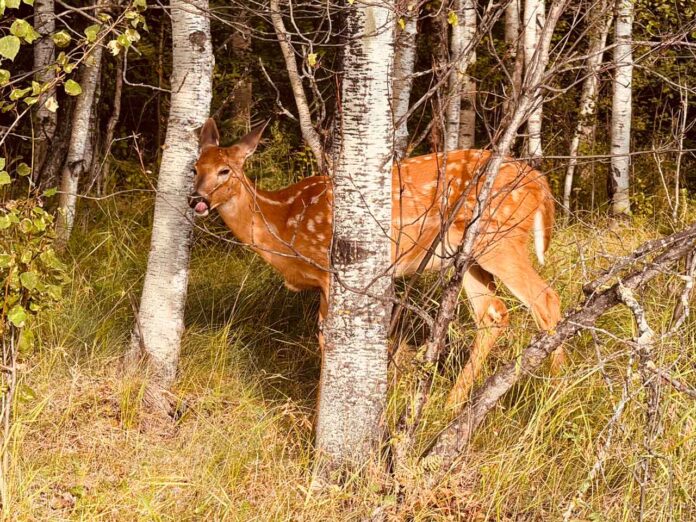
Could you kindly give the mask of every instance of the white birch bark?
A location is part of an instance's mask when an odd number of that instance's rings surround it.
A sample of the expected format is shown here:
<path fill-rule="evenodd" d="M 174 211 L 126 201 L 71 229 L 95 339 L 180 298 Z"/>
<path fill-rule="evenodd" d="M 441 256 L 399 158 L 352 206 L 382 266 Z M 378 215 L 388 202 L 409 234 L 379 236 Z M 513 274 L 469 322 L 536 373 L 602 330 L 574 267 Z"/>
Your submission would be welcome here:
<path fill-rule="evenodd" d="M 82 92 L 78 97 L 73 113 L 72 125 L 67 155 L 61 174 L 61 189 L 56 227 L 57 240 L 59 244 L 66 244 L 70 238 L 75 218 L 78 188 L 80 178 L 84 172 L 88 172 L 91 165 L 92 112 L 94 108 L 94 100 L 100 76 L 102 53 L 102 46 L 94 46 L 85 61 L 80 80 Z"/>
<path fill-rule="evenodd" d="M 390 249 L 393 121 L 390 104 L 394 32 L 391 28 L 393 4 L 386 2 L 381 4 L 354 4 L 347 7 L 346 20 L 347 43 L 345 49 L 341 120 L 338 124 L 341 146 L 337 157 L 333 183 L 335 228 L 332 249 L 332 265 L 337 274 L 332 281 L 329 299 L 329 314 L 324 326 L 325 344 L 320 382 L 320 394 L 315 443 L 322 463 L 326 458 L 331 466 L 368 461 L 381 438 L 383 414 L 386 405 L 388 329 L 391 305 L 378 298 L 391 294 Z"/>
<path fill-rule="evenodd" d="M 611 171 L 610 175 L 611 193 L 611 209 L 613 214 L 630 214 L 629 187 L 630 143 L 631 131 L 632 99 L 632 71 L 633 67 L 632 46 L 633 0 L 617 0 L 616 9 L 614 59 L 615 65 L 615 72 L 613 84 L 611 145 Z"/>
<path fill-rule="evenodd" d="M 581 142 L 588 139 L 592 132 L 593 127 L 591 120 L 595 112 L 597 91 L 599 83 L 599 69 L 602 61 L 608 33 L 613 17 L 607 0 L 602 0 L 596 5 L 592 4 L 589 8 L 598 11 L 588 14 L 588 18 L 593 26 L 590 33 L 591 39 L 586 60 L 587 76 L 583 84 L 580 100 L 580 107 L 577 125 L 571 142 L 569 154 L 570 158 L 565 176 L 563 205 L 566 212 L 570 212 L 570 201 L 573 185 L 574 175 L 577 165 L 577 158 Z"/>
<path fill-rule="evenodd" d="M 145 354 L 156 384 L 166 388 L 172 383 L 176 375 L 181 338 L 184 328 L 184 308 L 187 290 L 190 242 L 192 227 L 187 199 L 191 190 L 193 165 L 198 153 L 198 141 L 196 133 L 209 115 L 212 92 L 212 75 L 214 66 L 209 19 L 207 15 L 208 0 L 171 0 L 171 9 L 173 57 L 171 106 L 157 188 L 150 251 L 138 315 L 131 342 L 131 361 Z M 157 409 L 161 403 L 150 404 Z"/>
<path fill-rule="evenodd" d="M 406 115 L 409 109 L 416 55 L 417 24 L 418 18 L 417 3 L 408 1 L 403 17 L 404 23 L 403 30 L 397 23 L 394 57 L 393 86 L 393 119 L 395 128 L 394 133 L 394 145 L 396 157 L 400 159 L 405 157 L 408 152 L 409 136 Z"/>
<path fill-rule="evenodd" d="M 463 29 L 464 48 L 470 47 L 471 50 L 468 59 L 467 68 L 463 75 L 462 84 L 458 146 L 459 149 L 470 149 L 475 147 L 475 136 L 476 114 L 475 108 L 476 92 L 476 82 L 468 72 L 469 67 L 475 63 L 476 59 L 476 54 L 474 44 L 474 40 L 476 36 L 477 22 L 476 4 L 475 0 L 465 0 L 463 8 L 463 17 L 464 31 Z"/>
<path fill-rule="evenodd" d="M 462 97 L 463 91 L 462 86 L 468 82 L 467 69 L 472 60 L 474 51 L 473 42 L 475 35 L 476 14 L 474 0 L 455 0 L 453 7 L 457 17 L 457 22 L 452 27 L 450 47 L 450 54 L 453 68 L 448 79 L 448 95 L 446 113 L 445 150 L 457 150 L 460 136 L 460 124 Z"/>
<path fill-rule="evenodd" d="M 54 68 L 50 67 L 54 60 L 54 53 L 55 45 L 50 36 L 55 31 L 55 13 L 53 0 L 34 0 L 34 27 L 41 36 L 34 44 L 34 62 L 35 80 L 42 85 L 51 84 L 55 81 L 56 73 Z M 55 86 L 53 86 L 40 95 L 34 115 L 34 132 L 36 140 L 36 150 L 33 168 L 33 179 L 35 183 L 39 181 L 41 171 L 56 131 L 57 121 L 57 112 L 48 110 L 46 102 L 50 97 L 55 96 Z"/>
<path fill-rule="evenodd" d="M 524 56 L 525 68 L 529 68 L 539 43 L 540 28 L 544 26 L 545 20 L 545 4 L 544 0 L 525 0 L 524 13 Z M 529 164 L 537 168 L 541 160 L 542 154 L 541 127 L 542 129 L 542 100 L 538 99 L 531 111 L 527 123 L 527 147 L 526 154 Z M 547 64 L 541 64 L 545 67 Z"/>

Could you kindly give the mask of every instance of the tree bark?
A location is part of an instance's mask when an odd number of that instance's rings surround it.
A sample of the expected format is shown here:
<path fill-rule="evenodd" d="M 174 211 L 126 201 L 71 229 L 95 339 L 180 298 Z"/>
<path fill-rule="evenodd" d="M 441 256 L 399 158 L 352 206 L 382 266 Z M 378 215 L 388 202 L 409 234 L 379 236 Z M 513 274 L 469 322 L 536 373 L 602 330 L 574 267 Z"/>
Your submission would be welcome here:
<path fill-rule="evenodd" d="M 474 64 L 476 60 L 476 52 L 474 46 L 474 40 L 476 36 L 477 24 L 477 17 L 476 4 L 475 0 L 465 0 L 463 8 L 464 25 L 463 36 L 463 48 L 471 47 L 468 57 L 467 66 L 462 77 L 462 83 L 459 125 L 459 132 L 457 149 L 467 149 L 474 148 L 475 144 L 475 137 L 476 115 L 475 105 L 476 99 L 476 82 L 468 72 L 468 68 Z"/>
<path fill-rule="evenodd" d="M 614 53 L 615 73 L 613 84 L 611 145 L 611 163 L 610 184 L 611 210 L 614 215 L 629 214 L 630 210 L 629 190 L 630 186 L 629 177 L 632 104 L 632 72 L 633 68 L 632 45 L 633 0 L 617 0 L 616 6 L 615 41 Z"/>
<path fill-rule="evenodd" d="M 388 331 L 390 304 L 378 298 L 392 292 L 392 276 L 390 268 L 390 250 L 393 123 L 390 104 L 394 31 L 380 29 L 390 24 L 394 6 L 388 3 L 379 5 L 355 4 L 347 9 L 346 32 L 347 36 L 342 87 L 342 111 L 338 125 L 341 139 L 333 181 L 334 215 L 335 226 L 331 257 L 335 272 L 330 289 L 328 318 L 324 326 L 325 344 L 320 384 L 316 445 L 320 456 L 326 459 L 331 467 L 368 461 L 381 440 L 383 415 L 386 403 Z"/>
<path fill-rule="evenodd" d="M 240 77 L 239 82 L 235 88 L 233 105 L 234 111 L 234 118 L 245 126 L 248 131 L 251 127 L 252 85 L 250 73 L 251 57 L 251 28 L 249 24 L 249 15 L 246 7 L 240 8 L 238 24 L 236 24 L 231 40 L 232 47 L 239 71 Z"/>
<path fill-rule="evenodd" d="M 55 31 L 55 12 L 53 0 L 35 0 L 34 7 L 34 27 L 41 36 L 34 44 L 34 63 L 35 79 L 40 85 L 52 84 L 55 80 L 57 72 L 50 66 L 55 59 L 54 54 L 55 45 L 50 35 Z M 57 125 L 57 112 L 49 110 L 46 105 L 46 101 L 55 95 L 55 86 L 51 86 L 39 98 L 34 115 L 34 129 L 36 148 L 32 174 L 34 183 L 39 184 L 43 167 L 53 143 Z"/>
<path fill-rule="evenodd" d="M 545 20 L 545 4 L 544 0 L 525 0 L 524 15 L 524 54 L 525 68 L 529 68 L 538 47 L 540 31 L 539 29 L 544 26 Z M 526 155 L 528 159 L 528 163 L 535 168 L 539 168 L 542 156 L 542 140 L 541 136 L 542 120 L 542 99 L 539 97 L 536 104 L 532 109 L 527 122 L 527 144 Z M 547 63 L 543 63 L 541 67 L 545 67 Z"/>
<path fill-rule="evenodd" d="M 145 355 L 151 372 L 149 407 L 161 413 L 169 406 L 158 391 L 167 389 L 175 379 L 184 324 L 184 308 L 187 290 L 189 257 L 192 224 L 187 199 L 191 189 L 193 165 L 198 153 L 198 141 L 196 133 L 209 115 L 212 92 L 212 75 L 214 66 L 209 19 L 207 15 L 208 0 L 171 0 L 173 59 L 171 105 L 158 183 L 148 264 L 136 324 L 132 336 L 130 353 L 127 362 L 132 364 Z"/>
<path fill-rule="evenodd" d="M 409 135 L 407 124 L 407 115 L 412 87 L 416 56 L 416 46 L 418 17 L 417 4 L 409 1 L 403 14 L 404 25 L 402 29 L 397 23 L 396 30 L 393 79 L 393 119 L 395 128 L 394 145 L 396 158 L 401 159 L 408 155 Z"/>
<path fill-rule="evenodd" d="M 85 60 L 80 82 L 82 92 L 78 97 L 73 114 L 71 134 L 66 160 L 62 170 L 61 179 L 61 189 L 56 227 L 57 242 L 61 245 L 67 244 L 71 234 L 74 223 L 76 208 L 78 188 L 80 178 L 90 167 L 91 155 L 90 151 L 93 127 L 91 126 L 95 95 L 100 76 L 102 53 L 102 47 L 98 45 L 92 48 L 89 58 Z"/>
<path fill-rule="evenodd" d="M 576 129 L 571 142 L 569 154 L 570 158 L 565 177 L 563 204 L 565 211 L 570 212 L 570 201 L 573 185 L 574 175 L 577 165 L 577 158 L 581 142 L 588 139 L 592 132 L 594 126 L 591 121 L 595 112 L 596 99 L 599 82 L 599 70 L 604 52 L 608 33 L 613 17 L 607 0 L 602 0 L 600 5 L 592 5 L 588 7 L 593 11 L 587 15 L 591 26 L 590 35 L 590 43 L 586 62 L 587 76 L 584 82 L 580 99 L 580 107 Z"/>

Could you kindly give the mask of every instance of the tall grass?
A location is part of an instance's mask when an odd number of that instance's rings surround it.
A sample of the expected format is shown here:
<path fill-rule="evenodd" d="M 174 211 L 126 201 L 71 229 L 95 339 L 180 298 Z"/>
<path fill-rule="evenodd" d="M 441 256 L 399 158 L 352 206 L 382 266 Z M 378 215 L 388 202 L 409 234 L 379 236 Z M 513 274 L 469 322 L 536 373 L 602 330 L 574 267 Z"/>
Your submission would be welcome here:
<path fill-rule="evenodd" d="M 220 227 L 196 232 L 179 379 L 174 392 L 181 402 L 183 414 L 171 431 L 140 431 L 145 414 L 138 407 L 144 384 L 136 376 L 123 380 L 117 367 L 132 328 L 132 296 L 138 297 L 146 262 L 151 201 L 116 199 L 84 206 L 69 253 L 74 280 L 63 301 L 41 325 L 38 348 L 24 357 L 11 442 L 10 492 L 15 520 L 364 520 L 380 508 L 393 520 L 558 520 L 587 477 L 606 438 L 606 427 L 620 397 L 631 346 L 622 341 L 635 334 L 630 313 L 618 307 L 600 320 L 595 340 L 588 332 L 569 344 L 570 361 L 565 373 L 553 379 L 546 371 L 525 379 L 507 395 L 477 434 L 465 467 L 423 498 L 410 499 L 398 514 L 393 494 L 362 476 L 318 497 L 311 494 L 312 427 L 319 367 L 316 337 L 317 296 L 287 292 L 276 275 L 254 255 L 209 233 L 230 237 Z M 590 484 L 577 511 L 577 520 L 635 521 L 639 494 L 636 465 L 647 454 L 654 474 L 646 489 L 645 521 L 696 520 L 696 404 L 667 386 L 661 386 L 661 433 L 651 450 L 643 446 L 644 396 L 635 377 L 627 386 L 636 394 L 621 418 L 602 470 Z M 564 308 L 580 300 L 581 285 L 601 268 L 642 241 L 665 232 L 664 220 L 640 217 L 619 227 L 595 215 L 558 229 L 543 272 L 561 294 Z M 464 305 L 451 334 L 452 351 L 438 380 L 421 439 L 425 443 L 447 420 L 441 400 L 463 361 L 474 332 Z M 686 382 L 695 383 L 696 325 L 692 317 L 679 335 L 656 345 L 655 361 Z M 510 298 L 513 323 L 484 368 L 485 376 L 522 349 L 536 330 L 529 314 Z M 666 331 L 679 286 L 677 279 L 667 274 L 641 295 L 654 330 Z M 410 379 L 407 366 L 390 406 L 390 420 L 394 419 Z"/>

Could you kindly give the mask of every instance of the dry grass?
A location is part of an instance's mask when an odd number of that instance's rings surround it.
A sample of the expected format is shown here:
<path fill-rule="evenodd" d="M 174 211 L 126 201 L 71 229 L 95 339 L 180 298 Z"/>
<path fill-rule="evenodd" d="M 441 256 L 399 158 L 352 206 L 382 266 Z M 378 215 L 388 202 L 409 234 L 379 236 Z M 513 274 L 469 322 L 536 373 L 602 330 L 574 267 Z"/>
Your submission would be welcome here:
<path fill-rule="evenodd" d="M 74 282 L 64 302 L 42 325 L 39 348 L 25 357 L 10 446 L 11 464 L 9 482 L 14 520 L 364 520 L 378 507 L 395 520 L 559 520 L 594 464 L 622 387 L 630 346 L 612 337 L 630 338 L 633 326 L 627 310 L 615 309 L 600 320 L 597 346 L 587 333 L 568 346 L 571 360 L 565 375 L 554 379 L 544 372 L 524 380 L 505 398 L 478 433 L 464 469 L 424 497 L 408 498 L 402 513 L 396 514 L 394 496 L 360 476 L 318 497 L 309 494 L 314 397 L 318 371 L 314 325 L 317 302 L 313 296 L 287 293 L 276 276 L 252 255 L 201 234 L 195 249 L 180 376 L 175 392 L 187 409 L 170 432 L 145 433 L 137 429 L 144 416 L 137 406 L 143 383 L 138 378 L 120 379 L 117 362 L 128 337 L 132 315 L 129 294 L 138 295 L 147 251 L 147 206 L 124 208 L 115 203 L 82 214 L 93 221 L 80 225 L 91 232 L 74 240 Z M 651 451 L 652 480 L 647 486 L 646 521 L 696 520 L 696 404 L 668 387 L 662 386 L 662 432 Z M 587 223 L 558 228 L 544 273 L 561 293 L 565 307 L 578 303 L 581 284 L 614 256 L 666 231 L 647 218 L 616 226 L 597 217 Z M 636 395 L 623 414 L 601 473 L 590 484 L 574 520 L 615 521 L 636 520 L 639 491 L 635 466 L 648 450 L 643 446 L 644 410 L 640 381 L 628 383 Z M 693 386 L 695 382 L 696 323 L 691 318 L 680 335 L 656 346 L 656 362 Z M 641 296 L 654 330 L 665 331 L 679 287 L 675 278 L 665 277 Z M 522 349 L 535 330 L 530 316 L 513 302 L 513 325 L 488 363 L 487 373 Z M 464 309 L 451 335 L 458 350 L 471 341 L 471 327 Z M 424 441 L 445 422 L 437 400 L 428 410 Z M 453 357 L 437 382 L 436 399 L 452 380 L 460 357 Z M 389 415 L 393 417 L 400 397 L 394 397 Z"/>

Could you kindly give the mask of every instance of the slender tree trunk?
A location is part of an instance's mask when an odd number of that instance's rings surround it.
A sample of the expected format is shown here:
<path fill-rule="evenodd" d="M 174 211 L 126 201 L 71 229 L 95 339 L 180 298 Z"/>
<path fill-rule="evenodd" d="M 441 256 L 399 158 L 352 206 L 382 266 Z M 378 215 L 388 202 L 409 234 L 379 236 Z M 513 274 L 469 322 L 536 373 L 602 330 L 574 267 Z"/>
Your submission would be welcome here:
<path fill-rule="evenodd" d="M 577 165 L 577 158 L 580 146 L 582 140 L 586 140 L 592 133 L 594 127 L 591 122 L 595 112 L 596 99 L 599 82 L 599 69 L 601 64 L 608 33 L 613 17 L 607 0 L 602 0 L 600 5 L 592 5 L 588 8 L 592 10 L 588 15 L 589 22 L 592 26 L 590 34 L 590 43 L 586 62 L 587 76 L 584 82 L 581 95 L 577 126 L 571 142 L 569 154 L 571 158 L 568 165 L 565 179 L 563 205 L 566 211 L 570 212 L 570 199 L 572 191 L 574 175 Z"/>
<path fill-rule="evenodd" d="M 243 124 L 246 129 L 250 131 L 251 123 L 252 91 L 252 83 L 250 74 L 251 56 L 251 28 L 249 24 L 249 15 L 246 7 L 240 8 L 238 24 L 235 27 L 231 42 L 233 52 L 237 62 L 240 74 L 240 79 L 234 91 L 234 116 L 236 120 Z"/>
<path fill-rule="evenodd" d="M 629 187 L 630 144 L 631 132 L 632 98 L 632 71 L 633 67 L 632 46 L 633 0 L 617 0 L 616 11 L 614 59 L 615 65 L 615 73 L 613 86 L 611 149 L 611 165 L 610 182 L 611 212 L 616 215 L 630 213 Z"/>
<path fill-rule="evenodd" d="M 409 109 L 410 98 L 412 87 L 416 56 L 417 24 L 418 20 L 417 3 L 408 1 L 403 16 L 404 23 L 403 28 L 397 24 L 394 60 L 393 85 L 393 119 L 395 127 L 395 133 L 394 144 L 396 157 L 400 159 L 406 157 L 408 153 L 409 135 L 406 115 Z"/>
<path fill-rule="evenodd" d="M 477 21 L 476 3 L 475 0 L 465 0 L 463 8 L 464 25 L 463 36 L 463 48 L 470 47 L 471 49 L 468 57 L 466 70 L 462 77 L 462 86 L 460 112 L 460 119 L 458 145 L 458 149 L 467 149 L 474 148 L 475 144 L 475 137 L 476 115 L 475 105 L 476 97 L 476 82 L 468 72 L 468 68 L 476 62 L 476 52 L 473 46 L 476 35 Z"/>
<path fill-rule="evenodd" d="M 171 0 L 173 58 L 171 105 L 157 189 L 150 250 L 138 316 L 132 337 L 129 362 L 133 363 L 145 354 L 152 374 L 148 406 L 161 413 L 169 408 L 161 391 L 170 386 L 175 378 L 178 362 L 181 338 L 184 328 L 184 309 L 188 279 L 189 252 L 192 227 L 187 198 L 191 190 L 193 165 L 198 153 L 196 133 L 209 114 L 212 91 L 212 75 L 214 64 L 211 41 L 210 22 L 207 14 L 208 0 Z"/>
<path fill-rule="evenodd" d="M 513 57 L 517 54 L 517 50 L 520 33 L 520 0 L 510 0 L 505 9 L 504 28 L 504 33 L 505 41 L 509 48 L 509 51 Z"/>
<path fill-rule="evenodd" d="M 337 271 L 331 286 L 328 317 L 324 326 L 325 343 L 321 376 L 316 445 L 320 455 L 328 460 L 331 466 L 366 462 L 381 440 L 383 415 L 386 404 L 388 329 L 391 305 L 379 298 L 391 294 L 390 249 L 393 123 L 390 100 L 394 31 L 378 29 L 389 25 L 394 5 L 384 4 L 356 4 L 347 9 L 346 31 L 348 38 L 345 51 L 340 122 L 341 147 L 338 153 L 333 183 L 335 228 L 332 250 L 332 266 Z"/>
<path fill-rule="evenodd" d="M 312 122 L 311 113 L 297 65 L 294 50 L 288 33 L 284 24 L 280 7 L 280 0 L 270 0 L 271 18 L 285 62 L 291 86 L 298 111 L 300 126 L 303 138 L 313 153 L 317 162 L 320 171 L 324 170 L 325 156 L 320 137 Z"/>
<path fill-rule="evenodd" d="M 90 59 L 85 61 L 80 81 L 82 92 L 78 97 L 73 114 L 72 126 L 66 161 L 62 169 L 61 190 L 58 217 L 56 227 L 57 243 L 64 245 L 68 242 L 74 223 L 76 208 L 78 187 L 80 178 L 84 172 L 88 172 L 91 158 L 90 149 L 93 129 L 91 125 L 95 94 L 99 80 L 102 54 L 102 46 L 93 46 Z"/>
<path fill-rule="evenodd" d="M 448 19 L 447 0 L 442 0 L 438 11 L 431 20 L 431 37 L 432 61 L 435 72 L 435 81 L 439 81 L 446 72 L 450 60 L 448 42 L 449 28 Z M 432 116 L 432 124 L 429 138 L 431 150 L 438 152 L 443 150 L 446 131 L 446 108 L 446 103 L 443 108 L 445 97 L 444 89 L 440 88 L 431 98 Z"/>
<path fill-rule="evenodd" d="M 525 67 L 528 68 L 532 62 L 533 57 L 538 47 L 540 31 L 540 28 L 544 26 L 545 20 L 545 4 L 544 0 L 525 0 L 524 17 L 524 55 Z M 539 167 L 542 156 L 542 143 L 541 138 L 542 116 L 542 100 L 538 98 L 537 105 L 533 107 L 527 122 L 527 147 L 526 154 L 529 164 L 536 168 Z M 543 68 L 547 65 L 543 63 Z"/>
<path fill-rule="evenodd" d="M 463 96 L 467 96 L 466 100 L 470 102 L 470 94 L 463 89 L 464 84 L 470 88 L 470 80 L 466 72 L 469 65 L 475 58 L 473 43 L 476 29 L 476 14 L 474 0 L 454 0 L 454 11 L 457 15 L 457 21 L 452 27 L 450 50 L 450 57 L 453 69 L 450 74 L 448 81 L 448 94 L 446 112 L 446 125 L 445 144 L 446 150 L 456 150 L 459 145 L 462 102 Z M 468 128 L 467 132 L 472 133 L 471 122 L 467 121 Z M 464 106 L 473 112 L 473 105 L 469 103 Z M 472 136 L 465 136 L 465 140 L 469 140 Z M 467 112 L 467 118 L 472 117 Z"/>
<path fill-rule="evenodd" d="M 123 80 L 123 68 L 124 62 L 123 58 L 119 56 L 116 61 L 115 78 L 112 112 L 108 120 L 102 148 L 103 150 L 95 164 L 92 175 L 93 182 L 96 186 L 98 195 L 102 195 L 104 186 L 109 177 L 111 165 L 111 161 L 110 157 L 114 138 L 115 130 L 120 117 Z"/>
<path fill-rule="evenodd" d="M 55 30 L 54 0 L 35 0 L 34 7 L 34 27 L 41 36 L 34 44 L 34 61 L 35 79 L 41 86 L 54 82 L 56 75 L 55 70 L 50 66 L 54 60 L 54 42 L 50 36 Z M 55 85 L 42 94 L 38 101 L 34 115 L 34 128 L 36 149 L 33 167 L 33 180 L 37 185 L 40 181 L 42 169 L 53 143 L 57 125 L 57 112 L 49 110 L 46 104 L 47 99 L 55 96 Z"/>

